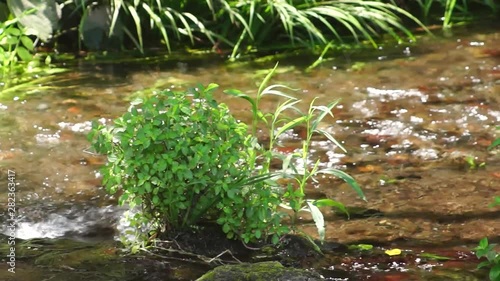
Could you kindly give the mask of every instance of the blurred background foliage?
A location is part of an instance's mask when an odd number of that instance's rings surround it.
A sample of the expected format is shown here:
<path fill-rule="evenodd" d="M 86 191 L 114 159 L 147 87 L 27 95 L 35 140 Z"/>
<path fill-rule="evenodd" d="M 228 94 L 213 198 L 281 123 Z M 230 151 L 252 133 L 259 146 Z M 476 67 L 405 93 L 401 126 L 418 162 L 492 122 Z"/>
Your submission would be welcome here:
<path fill-rule="evenodd" d="M 360 46 L 376 46 L 390 37 L 397 42 L 414 41 L 416 33 L 438 28 L 449 31 L 453 25 L 494 19 L 498 17 L 499 4 L 493 0 L 335 0 L 328 1 L 314 0 L 104 0 L 0 0 L 0 94 L 27 86 L 38 85 L 54 72 L 65 71 L 54 67 L 51 63 L 54 56 L 61 58 L 62 53 L 73 54 L 77 57 L 84 56 L 90 51 L 106 51 L 101 54 L 117 54 L 111 58 L 119 58 L 176 52 L 199 53 L 214 53 L 232 61 L 249 54 L 256 56 L 274 55 L 287 51 L 299 50 L 320 57 L 311 67 L 318 65 L 326 54 L 339 49 Z"/>
<path fill-rule="evenodd" d="M 232 59 L 249 52 L 303 48 L 319 52 L 330 44 L 366 42 L 376 47 L 379 35 L 388 34 L 397 40 L 413 36 L 414 26 L 426 30 L 424 25 L 439 24 L 447 30 L 457 23 L 497 15 L 499 4 L 491 0 L 418 0 L 414 1 L 398 0 L 383 1 L 347 0 L 325 1 L 303 0 L 106 0 L 93 1 L 76 0 L 9 0 L 0 2 L 0 22 L 5 23 L 10 18 L 16 20 L 15 27 L 35 40 L 35 46 L 46 46 L 63 51 L 90 50 L 137 50 L 143 53 L 148 50 L 182 50 L 188 48 L 209 49 L 226 54 Z M 23 59 L 27 58 L 18 49 L 17 56 Z M 5 31 L 0 31 L 0 36 L 5 35 Z M 1 46 L 5 49 L 3 40 Z"/>

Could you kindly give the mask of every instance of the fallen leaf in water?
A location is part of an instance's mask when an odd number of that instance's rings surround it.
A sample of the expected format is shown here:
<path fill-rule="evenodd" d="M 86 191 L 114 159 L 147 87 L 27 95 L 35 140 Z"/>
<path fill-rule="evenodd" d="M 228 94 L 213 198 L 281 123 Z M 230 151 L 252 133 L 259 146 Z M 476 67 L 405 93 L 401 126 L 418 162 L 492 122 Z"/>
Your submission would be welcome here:
<path fill-rule="evenodd" d="M 500 57 L 500 49 L 486 49 L 482 51 L 483 54 L 488 56 L 495 57 Z"/>
<path fill-rule="evenodd" d="M 405 164 L 410 162 L 410 158 L 408 154 L 396 154 L 392 155 L 386 159 L 386 162 L 391 165 L 398 165 Z"/>
<path fill-rule="evenodd" d="M 383 171 L 381 167 L 379 166 L 369 165 L 365 165 L 367 166 L 361 166 L 357 167 L 358 171 L 362 173 L 382 173 Z"/>
<path fill-rule="evenodd" d="M 9 151 L 0 151 L 0 160 L 3 160 L 10 159 L 14 158 L 15 154 Z"/>
<path fill-rule="evenodd" d="M 385 253 L 390 256 L 393 256 L 400 255 L 402 251 L 401 250 L 396 248 L 397 249 L 394 249 L 386 250 Z"/>
<path fill-rule="evenodd" d="M 74 139 L 74 134 L 73 132 L 61 131 L 59 134 L 59 139 L 62 141 L 70 141 Z"/>
<path fill-rule="evenodd" d="M 495 172 L 491 173 L 492 176 L 496 178 L 500 178 L 500 172 Z"/>
<path fill-rule="evenodd" d="M 77 107 L 75 106 L 73 106 L 69 108 L 68 107 L 67 112 L 71 113 L 76 114 L 80 113 L 81 110 Z"/>

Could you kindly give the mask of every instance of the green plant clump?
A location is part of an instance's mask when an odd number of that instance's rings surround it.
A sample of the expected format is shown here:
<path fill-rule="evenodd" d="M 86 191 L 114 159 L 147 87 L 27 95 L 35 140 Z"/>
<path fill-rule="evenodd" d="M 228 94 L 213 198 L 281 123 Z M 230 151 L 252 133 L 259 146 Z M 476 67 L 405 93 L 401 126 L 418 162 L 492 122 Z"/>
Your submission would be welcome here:
<path fill-rule="evenodd" d="M 14 92 L 18 97 L 26 94 L 48 88 L 50 86 L 39 86 L 51 79 L 50 75 L 65 71 L 65 69 L 59 68 L 53 68 L 51 64 L 51 57 L 47 55 L 43 61 L 42 55 L 32 55 L 35 51 L 35 43 L 29 35 L 29 28 L 22 25 L 23 17 L 33 16 L 34 10 L 32 9 L 25 10 L 17 17 L 9 13 L 6 4 L 0 2 L 0 99 L 9 98 Z"/>
<path fill-rule="evenodd" d="M 28 62 L 34 58 L 31 53 L 34 49 L 33 41 L 27 36 L 24 29 L 17 26 L 18 19 L 14 18 L 9 20 L 3 21 L 0 18 L 0 61 L 2 73 L 0 75 L 1 78 L 16 68 L 18 61 L 23 60 L 21 61 Z"/>
<path fill-rule="evenodd" d="M 486 267 L 490 267 L 489 276 L 490 281 L 500 281 L 500 253 L 496 252 L 495 249 L 496 244 L 489 244 L 488 239 L 484 237 L 479 243 L 479 245 L 475 248 L 476 252 L 476 256 L 479 258 L 485 257 L 487 259 L 478 265 L 478 268 Z"/>
<path fill-rule="evenodd" d="M 255 165 L 258 158 L 261 164 L 259 171 L 263 176 L 271 172 L 271 164 L 275 159 L 282 162 L 281 171 L 274 177 L 274 181 L 265 182 L 270 185 L 270 189 L 281 190 L 281 207 L 293 211 L 289 215 L 293 232 L 305 235 L 310 240 L 309 236 L 297 229 L 296 224 L 300 212 L 309 212 L 314 220 L 320 240 L 324 241 L 326 229 L 321 207 L 335 207 L 347 213 L 345 206 L 340 202 L 330 198 L 324 198 L 315 200 L 307 198 L 307 185 L 313 182 L 317 182 L 316 177 L 328 175 L 343 179 L 364 201 L 366 198 L 361 188 L 351 176 L 341 170 L 331 167 L 321 169 L 319 159 L 315 161 L 311 158 L 311 148 L 314 135 L 322 136 L 332 144 L 345 151 L 341 144 L 324 128 L 320 128 L 320 124 L 327 115 L 333 117 L 332 110 L 339 100 L 332 102 L 325 106 L 315 104 L 316 98 L 311 102 L 306 112 L 302 112 L 299 107 L 301 100 L 293 97 L 285 92 L 292 90 L 284 85 L 267 85 L 276 70 L 277 66 L 265 77 L 258 90 L 257 96 L 253 98 L 240 91 L 235 89 L 227 91 L 228 94 L 245 99 L 251 104 L 252 112 L 252 135 L 257 139 L 257 127 L 263 125 L 269 136 L 269 141 L 266 146 L 256 146 L 251 156 L 252 161 L 249 161 L 249 165 Z M 302 127 L 305 131 L 305 136 L 302 140 L 301 148 L 287 155 L 276 151 L 282 137 L 295 127 Z M 260 102 L 266 97 L 272 97 L 284 100 L 277 105 L 275 112 L 263 112 L 260 108 Z M 283 187 L 276 182 L 280 177 L 288 183 Z"/>
<path fill-rule="evenodd" d="M 247 127 L 233 118 L 224 104 L 217 104 L 210 94 L 217 86 L 212 84 L 206 88 L 194 89 L 187 93 L 168 91 L 162 92 L 146 100 L 137 100 L 133 102 L 127 113 L 115 120 L 112 128 L 96 125 L 92 134 L 93 146 L 97 152 L 108 155 L 108 162 L 104 169 L 103 180 L 110 193 L 115 193 L 119 187 L 123 192 L 120 198 L 121 203 L 129 203 L 143 206 L 143 215 L 167 229 L 181 229 L 197 223 L 200 218 L 210 213 L 225 198 L 234 198 L 239 192 L 239 183 L 249 177 L 250 172 L 240 160 L 243 156 Z"/>
<path fill-rule="evenodd" d="M 313 134 L 320 134 L 342 149 L 341 145 L 326 131 L 318 126 L 331 111 L 336 102 L 331 103 L 327 106 L 318 106 L 311 103 L 307 112 L 303 113 L 295 106 L 301 101 L 282 92 L 287 88 L 280 85 L 266 86 L 276 68 L 266 76 L 259 89 L 255 99 L 237 90 L 229 90 L 225 92 L 251 102 L 253 117 L 251 134 L 247 134 L 247 126 L 237 121 L 230 113 L 226 105 L 216 103 L 211 94 L 218 86 L 212 83 L 206 88 L 201 87 L 183 92 L 163 91 L 145 100 L 139 99 L 133 102 L 127 113 L 116 119 L 110 128 L 96 122 L 89 137 L 95 150 L 99 153 L 108 155 L 108 162 L 103 169 L 103 182 L 109 192 L 114 193 L 123 189 L 119 202 L 141 206 L 143 210 L 134 216 L 132 226 L 138 229 L 148 224 L 153 232 L 182 230 L 196 225 L 203 219 L 215 219 L 229 238 L 237 238 L 246 243 L 269 238 L 275 245 L 283 235 L 292 231 L 311 238 L 296 228 L 298 212 L 309 211 L 315 222 L 321 241 L 325 236 L 325 223 L 320 207 L 336 207 L 347 212 L 345 207 L 339 202 L 329 198 L 314 200 L 307 198 L 306 186 L 320 175 L 330 175 L 343 179 L 365 200 L 364 194 L 354 179 L 343 171 L 332 168 L 319 168 L 319 159 L 310 166 L 311 155 L 310 150 Z M 278 153 L 275 148 L 280 145 L 280 138 L 295 126 L 303 126 L 306 130 L 306 137 L 302 142 L 302 150 L 287 155 Z M 284 98 L 274 113 L 264 113 L 259 108 L 260 100 L 267 95 Z M 261 122 L 269 132 L 270 140 L 266 146 L 261 145 L 257 138 L 257 128 Z M 277 171 L 271 170 L 271 163 L 276 160 L 282 160 L 282 169 Z M 281 222 L 287 215 L 290 219 L 290 227 Z M 148 237 L 141 237 L 142 242 Z M 286 214 L 285 209 L 292 210 Z"/>

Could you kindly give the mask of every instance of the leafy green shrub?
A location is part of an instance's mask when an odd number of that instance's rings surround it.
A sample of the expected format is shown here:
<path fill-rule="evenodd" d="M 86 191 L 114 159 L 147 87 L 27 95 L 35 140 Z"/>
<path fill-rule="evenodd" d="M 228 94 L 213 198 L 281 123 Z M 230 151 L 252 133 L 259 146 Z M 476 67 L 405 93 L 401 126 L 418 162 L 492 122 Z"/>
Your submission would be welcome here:
<path fill-rule="evenodd" d="M 27 36 L 25 30 L 17 25 L 18 19 L 12 19 L 5 21 L 0 21 L 0 60 L 2 72 L 2 76 L 1 77 L 12 71 L 20 60 L 27 62 L 31 61 L 33 57 L 31 53 L 34 49 L 33 41 Z"/>
<path fill-rule="evenodd" d="M 272 243 L 276 244 L 283 235 L 289 233 L 290 229 L 282 224 L 283 213 L 279 211 L 279 207 L 282 202 L 282 199 L 279 190 L 275 189 L 276 186 L 265 180 L 270 174 L 265 173 L 255 177 L 258 179 L 252 184 L 247 184 L 242 188 L 240 196 L 230 199 L 223 200 L 220 205 L 223 211 L 217 222 L 223 226 L 223 230 L 229 239 L 235 237 L 246 243 L 253 241 L 271 238 Z"/>
<path fill-rule="evenodd" d="M 318 128 L 320 122 L 332 109 L 336 102 L 323 106 L 310 105 L 309 111 L 303 114 L 294 106 L 301 101 L 282 93 L 280 85 L 266 86 L 274 70 L 263 80 L 255 100 L 238 90 L 230 90 L 226 92 L 250 101 L 253 113 L 252 134 L 247 135 L 247 126 L 236 121 L 225 104 L 217 104 L 211 94 L 218 87 L 212 83 L 207 88 L 191 89 L 186 93 L 167 90 L 145 100 L 136 100 L 122 117 L 115 119 L 113 127 L 95 124 L 89 136 L 95 151 L 108 155 L 108 162 L 103 169 L 103 182 L 109 192 L 114 193 L 122 189 L 120 203 L 141 206 L 142 211 L 134 216 L 133 226 L 140 228 L 147 224 L 154 231 L 184 229 L 195 225 L 203 218 L 214 218 L 229 238 L 237 238 L 245 242 L 271 238 L 273 243 L 278 243 L 280 237 L 292 230 L 297 231 L 295 224 L 299 211 L 311 211 L 321 239 L 325 236 L 324 218 L 319 207 L 333 206 L 346 210 L 341 203 L 332 199 L 309 200 L 306 196 L 305 187 L 319 174 L 329 174 L 343 179 L 365 200 L 364 194 L 353 178 L 342 171 L 333 168 L 319 169 L 319 161 L 315 162 L 311 170 L 308 164 L 313 133 L 321 134 L 340 147 L 339 143 L 327 132 Z M 296 126 L 306 126 L 307 134 L 301 151 L 287 155 L 278 154 L 274 149 L 279 142 L 280 136 Z M 273 95 L 287 98 L 273 113 L 264 113 L 259 108 L 259 102 L 264 95 Z M 266 147 L 257 142 L 257 127 L 262 121 L 269 131 L 270 141 Z M 281 222 L 286 213 L 281 208 L 293 210 L 291 229 Z M 276 159 L 284 161 L 282 171 L 273 172 L 270 163 Z M 291 184 L 284 187 L 277 180 L 284 179 L 294 179 L 299 188 L 293 188 Z M 285 110 L 300 114 L 295 119 L 284 115 Z"/>
<path fill-rule="evenodd" d="M 476 256 L 479 258 L 485 257 L 488 260 L 481 262 L 478 266 L 478 268 L 486 267 L 490 268 L 489 275 L 490 281 L 500 281 L 500 253 L 496 252 L 495 249 L 496 244 L 489 244 L 487 238 L 483 238 L 479 243 L 479 245 L 475 248 L 476 252 Z"/>
<path fill-rule="evenodd" d="M 96 151 L 108 155 L 108 162 L 103 169 L 103 181 L 108 191 L 114 193 L 119 189 L 124 190 L 119 202 L 142 206 L 143 219 L 156 222 L 156 227 L 165 230 L 179 230 L 195 225 L 202 217 L 217 216 L 222 206 L 230 207 L 229 202 L 233 201 L 238 202 L 243 201 L 241 188 L 251 177 L 251 172 L 245 164 L 247 139 L 247 126 L 237 121 L 230 113 L 226 105 L 217 103 L 212 97 L 212 92 L 218 87 L 211 83 L 207 88 L 190 89 L 187 93 L 182 92 L 164 91 L 143 101 L 137 100 L 133 102 L 127 113 L 115 120 L 112 128 L 96 124 L 89 136 Z"/>

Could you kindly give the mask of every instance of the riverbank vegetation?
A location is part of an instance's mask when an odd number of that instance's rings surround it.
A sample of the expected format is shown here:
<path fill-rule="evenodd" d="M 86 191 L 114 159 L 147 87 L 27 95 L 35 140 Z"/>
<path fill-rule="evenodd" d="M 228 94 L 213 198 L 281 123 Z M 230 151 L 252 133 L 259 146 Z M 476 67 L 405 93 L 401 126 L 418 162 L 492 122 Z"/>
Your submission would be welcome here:
<path fill-rule="evenodd" d="M 0 61 L 2 68 L 0 75 L 0 90 L 3 96 L 7 92 L 24 88 L 29 92 L 36 85 L 49 81 L 52 73 L 64 70 L 54 68 L 51 62 L 66 58 L 62 53 L 72 53 L 79 57 L 90 51 L 103 54 L 116 53 L 120 56 L 139 56 L 176 52 L 193 53 L 215 53 L 231 61 L 244 57 L 274 54 L 278 52 L 306 52 L 320 57 L 312 66 L 318 66 L 329 53 L 359 45 L 376 47 L 388 36 L 397 42 L 414 41 L 419 30 L 430 31 L 426 26 L 438 24 L 448 31 L 453 25 L 498 17 L 499 4 L 491 0 L 462 0 L 375 1 L 354 0 L 332 1 L 238 1 L 234 0 L 162 1 L 143 0 L 137 1 L 69 1 L 55 0 L 41 1 L 35 0 L 7 1 L 0 1 Z"/>
<path fill-rule="evenodd" d="M 387 34 L 398 40 L 414 37 L 415 27 L 426 29 L 423 24 L 440 24 L 447 30 L 455 24 L 496 16 L 498 11 L 498 4 L 491 0 L 472 1 L 434 0 L 402 1 L 372 1 L 354 0 L 332 1 L 241 1 L 231 0 L 165 1 L 58 1 L 54 0 L 44 1 L 24 0 L 0 2 L 3 12 L 0 21 L 5 22 L 10 14 L 37 43 L 37 47 L 41 46 L 74 52 L 80 50 L 114 50 L 135 49 L 143 53 L 158 48 L 171 52 L 189 48 L 206 49 L 222 53 L 232 60 L 248 52 L 267 52 L 303 48 L 318 53 L 330 44 L 366 42 L 376 47 L 379 36 Z"/>

